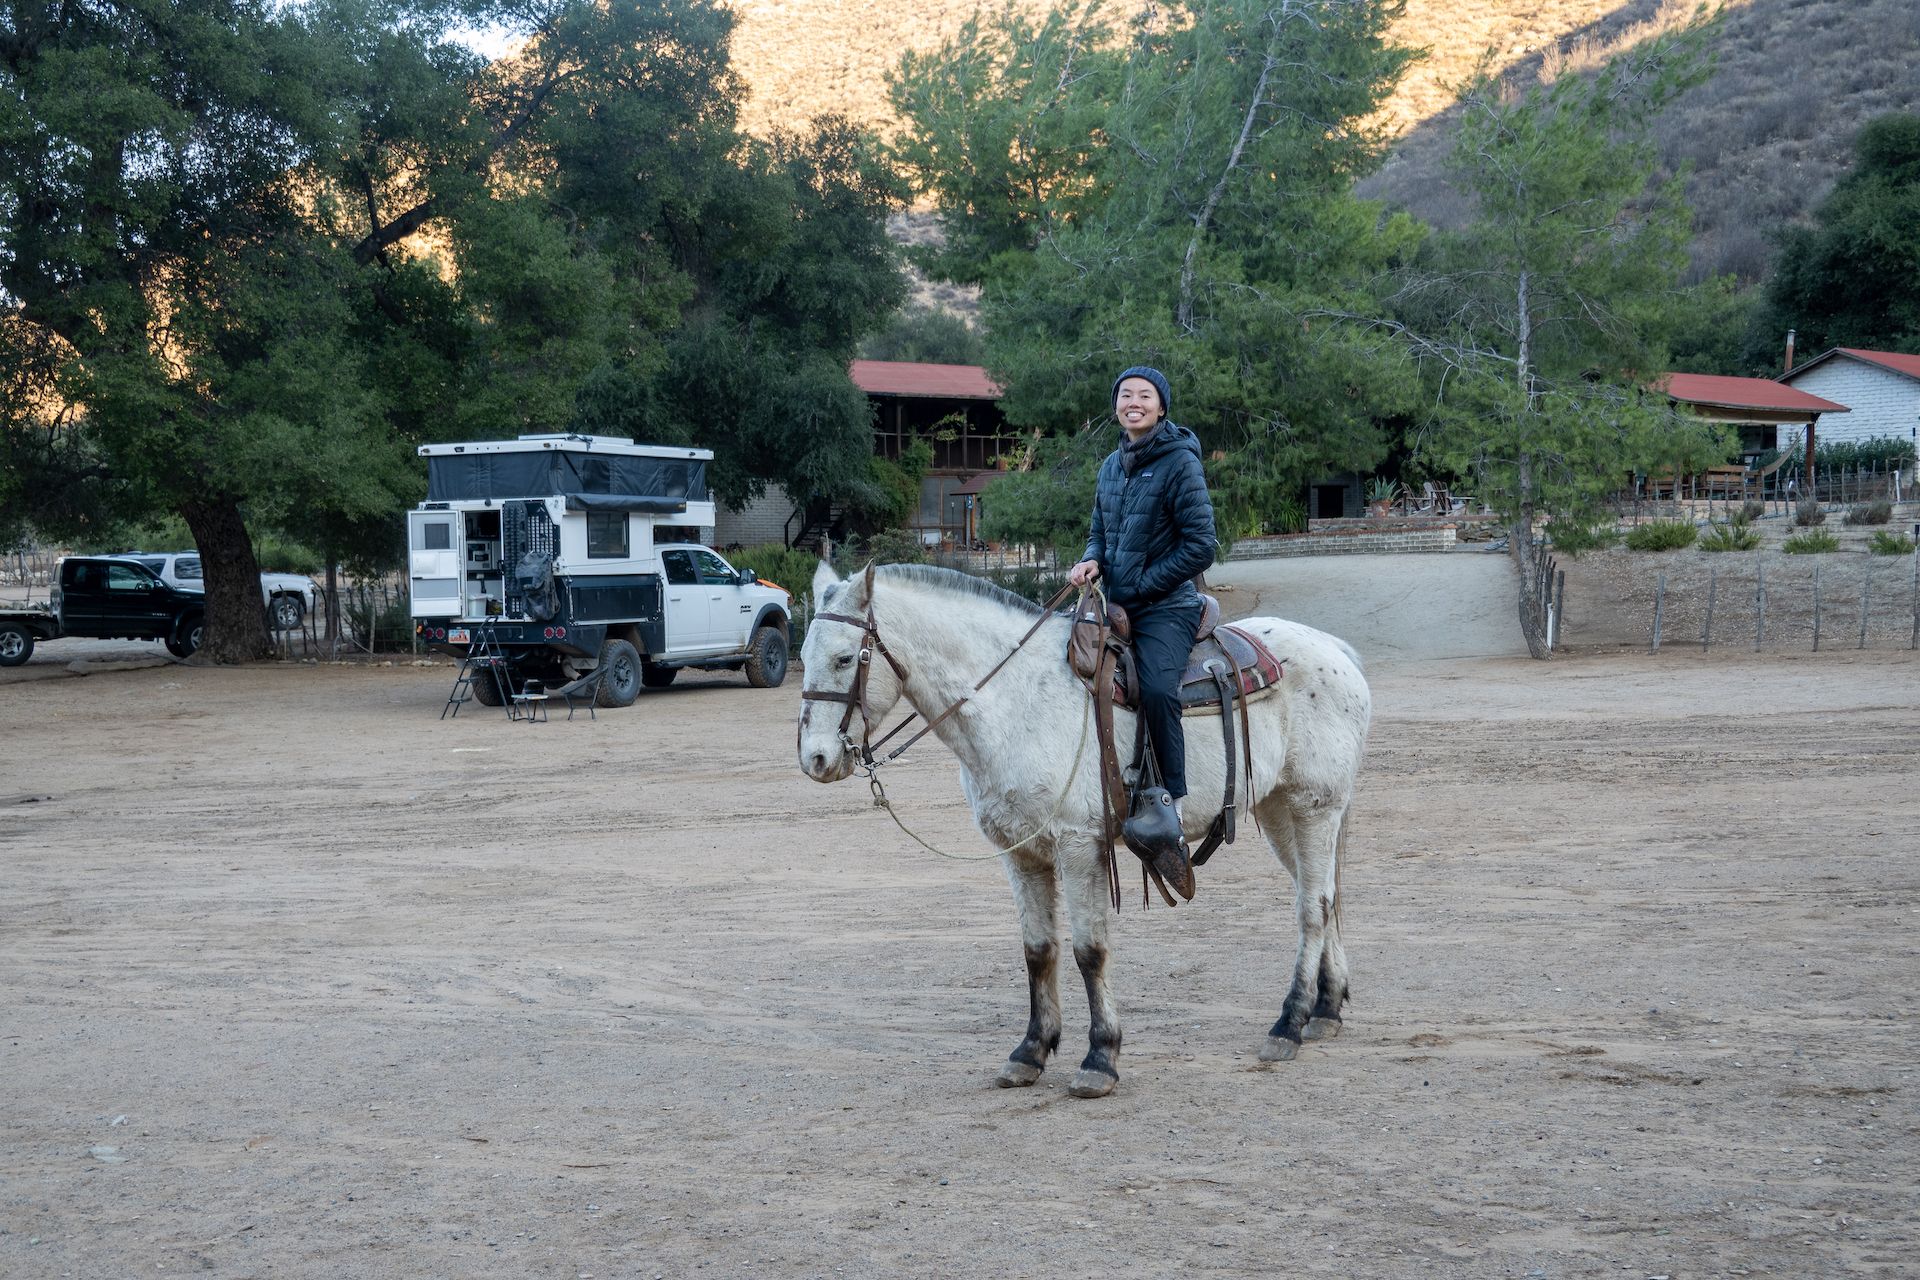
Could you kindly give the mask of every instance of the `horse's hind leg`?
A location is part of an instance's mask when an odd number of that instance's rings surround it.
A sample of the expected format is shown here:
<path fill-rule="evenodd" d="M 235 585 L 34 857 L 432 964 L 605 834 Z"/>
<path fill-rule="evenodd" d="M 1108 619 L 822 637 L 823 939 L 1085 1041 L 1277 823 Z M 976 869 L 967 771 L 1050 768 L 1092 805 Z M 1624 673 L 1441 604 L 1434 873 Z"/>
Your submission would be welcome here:
<path fill-rule="evenodd" d="M 1326 1019 L 1336 1018 L 1345 996 L 1345 954 L 1328 946 L 1335 929 L 1334 882 L 1340 826 L 1345 806 L 1329 806 L 1298 813 L 1276 796 L 1263 804 L 1260 817 L 1283 863 L 1289 863 L 1294 874 L 1296 908 L 1299 936 L 1293 980 L 1280 1015 L 1259 1055 L 1263 1061 L 1289 1061 L 1295 1056 L 1310 1022 L 1317 1016 L 1323 1019 L 1319 1035 L 1327 1033 Z M 1323 1001 L 1321 984 L 1323 975 L 1330 981 Z"/>
<path fill-rule="evenodd" d="M 1069 1087 L 1070 1095 L 1082 1098 L 1100 1097 L 1112 1092 L 1118 1082 L 1117 1064 L 1121 1043 L 1121 1031 L 1107 982 L 1108 944 L 1108 884 L 1104 863 L 1090 840 L 1062 850 L 1060 859 L 1076 961 L 1086 987 L 1090 1016 L 1090 1047 Z"/>
<path fill-rule="evenodd" d="M 1341 1011 L 1349 996 L 1349 969 L 1341 935 L 1340 867 L 1346 855 L 1346 838 L 1351 809 L 1341 815 L 1335 838 L 1332 875 L 1332 909 L 1324 929 L 1324 945 L 1321 954 L 1317 996 L 1310 1018 L 1302 1034 L 1306 1041 L 1335 1038 L 1343 1028 Z"/>
<path fill-rule="evenodd" d="M 995 1082 L 1002 1087 L 1023 1087 L 1036 1083 L 1060 1042 L 1062 1022 L 1058 983 L 1057 890 L 1054 866 L 1037 861 L 1019 862 L 1009 860 L 1008 871 L 1019 913 L 1030 992 L 1030 1016 L 1025 1035 L 998 1074 Z"/>

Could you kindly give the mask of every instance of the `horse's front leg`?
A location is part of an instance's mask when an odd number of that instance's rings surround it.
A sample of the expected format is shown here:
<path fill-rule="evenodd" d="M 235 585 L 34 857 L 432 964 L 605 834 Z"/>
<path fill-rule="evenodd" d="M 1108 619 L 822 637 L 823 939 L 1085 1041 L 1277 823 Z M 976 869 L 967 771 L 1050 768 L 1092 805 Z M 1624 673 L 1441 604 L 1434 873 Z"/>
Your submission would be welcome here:
<path fill-rule="evenodd" d="M 1030 1016 L 1024 1037 L 999 1072 L 995 1083 L 1002 1087 L 1026 1087 L 1037 1081 L 1060 1042 L 1062 1023 L 1058 981 L 1057 890 L 1053 863 L 1035 853 L 1010 855 L 1007 867 L 1019 914 L 1030 991 Z"/>
<path fill-rule="evenodd" d="M 1109 903 L 1107 875 L 1102 859 L 1092 839 L 1083 838 L 1063 843 L 1056 851 L 1065 887 L 1075 959 L 1086 987 L 1090 1016 L 1090 1047 L 1068 1089 L 1072 1096 L 1084 1098 L 1102 1097 L 1112 1092 L 1118 1081 L 1117 1065 L 1122 1037 L 1116 1011 L 1107 984 Z"/>

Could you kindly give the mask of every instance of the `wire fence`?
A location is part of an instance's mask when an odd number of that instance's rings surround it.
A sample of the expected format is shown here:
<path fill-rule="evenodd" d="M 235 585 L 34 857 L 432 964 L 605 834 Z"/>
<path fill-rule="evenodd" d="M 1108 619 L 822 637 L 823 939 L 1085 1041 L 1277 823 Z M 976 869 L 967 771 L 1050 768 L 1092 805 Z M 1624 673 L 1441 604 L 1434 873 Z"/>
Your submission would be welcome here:
<path fill-rule="evenodd" d="M 276 655 L 287 660 L 337 660 L 358 655 L 417 653 L 421 651 L 414 629 L 408 590 L 403 581 L 381 580 L 343 584 L 330 591 L 317 589 L 313 608 L 305 611 L 297 625 L 269 632 Z"/>
<path fill-rule="evenodd" d="M 1920 649 L 1920 552 L 1902 556 L 1868 556 L 1855 563 L 1806 556 L 1807 563 L 1758 560 L 1746 566 L 1731 562 L 1688 576 L 1662 570 L 1653 584 L 1650 601 L 1643 600 L 1650 649 L 1689 644 L 1703 649 L 1734 647 L 1762 651 L 1830 651 L 1836 649 Z"/>

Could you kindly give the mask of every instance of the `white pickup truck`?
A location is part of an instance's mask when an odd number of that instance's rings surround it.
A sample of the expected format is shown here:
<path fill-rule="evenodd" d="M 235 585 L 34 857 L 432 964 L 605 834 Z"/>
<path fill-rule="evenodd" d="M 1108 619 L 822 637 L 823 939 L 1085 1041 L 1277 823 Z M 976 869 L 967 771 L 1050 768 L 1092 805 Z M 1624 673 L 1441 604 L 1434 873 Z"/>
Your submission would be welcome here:
<path fill-rule="evenodd" d="M 267 604 L 272 625 L 277 630 L 292 630 L 299 627 L 307 614 L 315 607 L 317 595 L 314 583 L 304 576 L 282 573 L 261 573 L 262 600 Z M 158 553 L 131 552 L 118 554 L 115 558 L 133 560 L 152 570 L 163 581 L 179 590 L 205 593 L 201 557 L 195 552 Z"/>
<path fill-rule="evenodd" d="M 791 597 L 695 540 L 715 519 L 704 476 L 710 450 L 636 444 L 627 438 L 529 434 L 512 440 L 421 445 L 428 467 L 428 499 L 407 514 L 410 606 L 418 638 L 434 649 L 467 659 L 479 648 L 511 692 L 536 678 L 552 689 L 599 670 L 598 705 L 627 707 L 644 687 L 664 687 L 681 668 L 741 670 L 755 687 L 778 687 L 788 672 Z M 483 678 L 472 685 L 474 698 L 490 706 L 501 700 L 502 686 Z"/>

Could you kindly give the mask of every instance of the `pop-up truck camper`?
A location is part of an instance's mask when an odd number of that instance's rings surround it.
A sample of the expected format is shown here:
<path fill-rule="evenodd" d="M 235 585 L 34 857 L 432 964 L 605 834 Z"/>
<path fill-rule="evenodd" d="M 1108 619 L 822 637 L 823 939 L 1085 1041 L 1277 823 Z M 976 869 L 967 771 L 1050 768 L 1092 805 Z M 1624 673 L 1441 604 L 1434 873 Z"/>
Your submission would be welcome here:
<path fill-rule="evenodd" d="M 511 691 L 533 678 L 555 688 L 600 669 L 598 700 L 602 706 L 629 706 L 643 686 L 664 687 L 682 667 L 744 670 L 755 687 L 775 687 L 785 680 L 791 599 L 696 541 L 716 516 L 706 483 L 709 450 L 635 444 L 627 438 L 531 434 L 514 440 L 426 445 L 429 496 L 407 516 L 411 610 L 417 635 L 431 648 L 457 656 L 497 654 Z M 474 680 L 474 696 L 492 706 L 504 692 L 493 680 Z"/>

